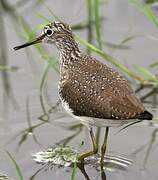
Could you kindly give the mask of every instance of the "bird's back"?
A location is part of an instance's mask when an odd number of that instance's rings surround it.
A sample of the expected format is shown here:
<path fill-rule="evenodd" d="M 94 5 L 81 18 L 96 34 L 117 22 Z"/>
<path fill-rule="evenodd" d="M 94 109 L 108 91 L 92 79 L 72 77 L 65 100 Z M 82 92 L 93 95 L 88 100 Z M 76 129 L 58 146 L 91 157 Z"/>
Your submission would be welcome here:
<path fill-rule="evenodd" d="M 109 119 L 131 119 L 139 117 L 139 115 L 145 111 L 144 107 L 138 98 L 136 97 L 134 92 L 126 79 L 123 78 L 118 72 L 95 59 L 88 56 L 83 56 L 78 60 L 73 61 L 69 68 L 62 67 L 60 78 L 59 94 L 63 102 L 65 102 L 73 112 L 74 115 L 79 116 L 85 116 L 98 118 Z"/>

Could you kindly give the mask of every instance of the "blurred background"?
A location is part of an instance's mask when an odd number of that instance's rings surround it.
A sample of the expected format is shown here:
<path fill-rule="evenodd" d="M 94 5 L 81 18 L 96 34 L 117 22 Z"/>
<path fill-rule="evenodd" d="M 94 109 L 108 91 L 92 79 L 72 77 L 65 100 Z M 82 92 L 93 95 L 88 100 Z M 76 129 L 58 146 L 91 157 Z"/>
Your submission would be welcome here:
<path fill-rule="evenodd" d="M 117 179 L 138 179 L 143 180 L 147 179 L 156 180 L 158 176 L 157 140 L 156 136 L 158 129 L 158 95 L 158 53 L 157 49 L 158 45 L 158 0 L 62 0 L 19 0 L 15 1 L 7 0 L 0 0 L 0 90 L 0 160 L 0 178 L 8 179 L 52 179 L 72 179 L 72 168 L 67 169 L 55 167 L 46 172 L 40 167 L 44 167 L 33 161 L 31 155 L 36 152 L 46 149 L 57 144 L 69 145 L 77 150 L 82 142 L 85 142 L 80 151 L 87 149 L 90 147 L 89 136 L 86 130 L 80 123 L 75 121 L 65 113 L 60 104 L 58 97 L 59 63 L 59 55 L 57 49 L 53 45 L 43 44 L 34 46 L 15 52 L 13 47 L 32 39 L 41 33 L 42 29 L 47 23 L 55 21 L 62 21 L 68 23 L 72 27 L 76 40 L 79 44 L 80 49 L 86 54 L 90 54 L 99 60 L 115 68 L 127 78 L 131 83 L 133 88 L 148 110 L 154 114 L 154 118 L 153 122 L 142 122 L 124 129 L 119 132 L 120 128 L 111 128 L 110 135 L 108 141 L 108 154 L 119 155 L 132 159 L 133 164 L 128 167 L 116 166 L 115 163 L 105 172 L 105 177 L 101 176 L 98 170 L 92 166 L 88 166 L 84 169 L 87 175 L 79 168 L 76 169 L 75 179 L 106 179 L 110 180 Z M 103 140 L 104 129 L 95 128 L 96 137 L 99 143 Z"/>

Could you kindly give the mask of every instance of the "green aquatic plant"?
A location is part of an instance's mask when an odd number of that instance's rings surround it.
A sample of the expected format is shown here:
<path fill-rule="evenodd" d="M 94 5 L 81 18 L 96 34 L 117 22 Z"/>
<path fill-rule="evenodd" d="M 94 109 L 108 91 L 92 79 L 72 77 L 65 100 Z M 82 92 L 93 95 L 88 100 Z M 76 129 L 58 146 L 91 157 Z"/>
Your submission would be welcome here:
<path fill-rule="evenodd" d="M 106 60 L 108 61 L 117 67 L 125 73 L 129 75 L 131 77 L 141 82 L 143 82 L 143 79 L 130 70 L 116 59 L 110 55 L 103 51 L 99 49 L 95 46 L 89 43 L 78 36 L 75 37 L 83 44 L 88 47 L 94 52 L 95 52 L 105 59 Z"/>
<path fill-rule="evenodd" d="M 44 151 L 38 152 L 32 155 L 33 158 L 35 162 L 43 164 L 45 164 L 49 165 L 49 164 L 53 165 L 66 166 L 70 166 L 71 164 L 76 162 L 77 160 L 78 153 L 75 150 L 68 146 L 57 146 L 59 147 L 51 148 L 50 148 Z"/>
<path fill-rule="evenodd" d="M 102 49 L 101 32 L 101 23 L 100 8 L 100 0 L 94 0 L 94 12 L 95 22 L 95 26 L 97 41 L 99 49 Z"/>
<path fill-rule="evenodd" d="M 21 169 L 20 168 L 20 167 L 14 157 L 7 151 L 6 152 L 7 154 L 11 160 L 14 166 L 15 166 L 16 172 L 17 175 L 19 180 L 24 180 Z"/>
<path fill-rule="evenodd" d="M 144 13 L 149 20 L 157 27 L 158 27 L 158 20 L 156 16 L 154 14 L 150 6 L 146 4 L 141 3 L 139 0 L 127 0 L 132 4 L 139 10 Z"/>
<path fill-rule="evenodd" d="M 37 30 L 42 28 L 43 26 L 43 24 L 41 24 L 33 29 L 32 31 L 30 27 L 25 21 L 24 21 L 22 17 L 20 19 L 20 24 L 22 28 L 22 32 L 21 34 L 26 40 L 30 40 L 34 38 L 36 35 Z M 47 61 L 47 62 L 51 68 L 57 72 L 59 72 L 58 66 L 57 64 L 57 60 L 53 57 L 49 56 L 45 49 L 43 48 L 42 47 L 39 43 L 38 45 L 35 45 L 35 47 L 37 51 L 37 54 L 38 52 L 41 56 L 43 60 Z"/>
<path fill-rule="evenodd" d="M 10 66 L 0 65 L 0 71 L 4 71 L 15 72 L 17 69 L 17 67 Z"/>

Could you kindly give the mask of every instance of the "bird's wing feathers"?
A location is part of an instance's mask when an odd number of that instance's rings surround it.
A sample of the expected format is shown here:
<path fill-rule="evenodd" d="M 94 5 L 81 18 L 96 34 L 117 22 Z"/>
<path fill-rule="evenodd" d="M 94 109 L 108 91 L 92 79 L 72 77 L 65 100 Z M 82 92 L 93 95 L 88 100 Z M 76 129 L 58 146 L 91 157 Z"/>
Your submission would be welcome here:
<path fill-rule="evenodd" d="M 81 64 L 76 64 L 76 68 L 69 70 L 68 74 L 69 76 L 67 80 L 62 89 L 62 93 L 66 98 L 65 100 L 76 115 L 81 116 L 87 116 L 99 118 L 104 118 L 125 119 L 134 118 L 136 114 L 138 114 L 144 111 L 144 108 L 142 104 L 135 95 L 132 89 L 127 80 L 122 77 L 118 72 L 100 62 L 86 56 L 81 60 L 83 60 Z"/>

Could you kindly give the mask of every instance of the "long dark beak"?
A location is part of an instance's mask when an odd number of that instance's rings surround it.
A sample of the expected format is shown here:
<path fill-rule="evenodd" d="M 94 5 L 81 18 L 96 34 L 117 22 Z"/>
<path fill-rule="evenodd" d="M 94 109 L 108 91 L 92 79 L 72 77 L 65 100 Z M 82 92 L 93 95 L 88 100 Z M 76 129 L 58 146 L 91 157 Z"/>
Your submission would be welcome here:
<path fill-rule="evenodd" d="M 42 35 L 31 41 L 21 45 L 17 46 L 12 49 L 17 50 L 18 50 L 29 46 L 34 44 L 41 43 L 44 38 L 44 37 L 47 35 L 43 34 Z"/>

